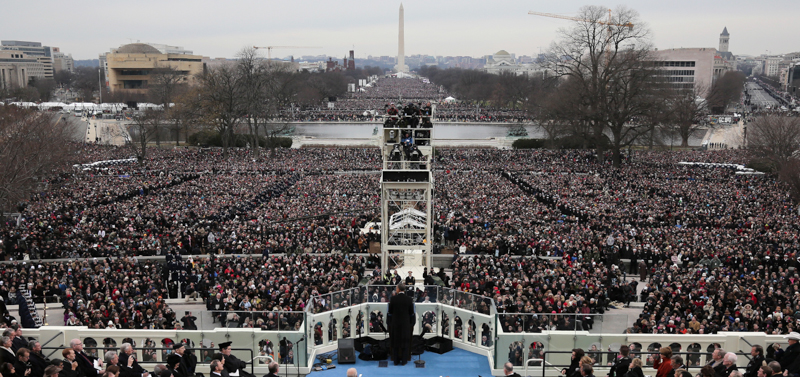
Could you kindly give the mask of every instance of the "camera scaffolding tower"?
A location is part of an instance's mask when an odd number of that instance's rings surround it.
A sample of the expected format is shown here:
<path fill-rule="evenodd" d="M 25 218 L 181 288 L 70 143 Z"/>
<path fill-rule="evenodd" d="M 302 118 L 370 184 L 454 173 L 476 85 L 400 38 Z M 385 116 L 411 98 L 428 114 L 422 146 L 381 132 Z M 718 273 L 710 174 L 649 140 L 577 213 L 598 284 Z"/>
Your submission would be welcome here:
<path fill-rule="evenodd" d="M 433 153 L 433 128 L 429 113 L 418 117 L 404 116 L 386 117 L 380 136 L 380 141 L 383 162 L 381 182 L 381 271 L 386 274 L 390 269 L 396 269 L 402 278 L 410 270 L 420 283 L 423 269 L 432 267 L 431 260 L 433 233 L 432 218 L 434 177 L 432 173 Z"/>

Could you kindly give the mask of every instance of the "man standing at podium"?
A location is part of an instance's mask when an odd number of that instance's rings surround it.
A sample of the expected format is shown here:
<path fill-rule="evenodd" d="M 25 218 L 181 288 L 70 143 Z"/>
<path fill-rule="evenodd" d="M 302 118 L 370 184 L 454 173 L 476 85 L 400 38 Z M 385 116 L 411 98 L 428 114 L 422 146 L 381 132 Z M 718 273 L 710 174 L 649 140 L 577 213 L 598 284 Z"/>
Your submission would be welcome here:
<path fill-rule="evenodd" d="M 390 340 L 394 365 L 405 365 L 410 359 L 410 351 L 413 327 L 416 319 L 414 303 L 411 297 L 405 295 L 406 285 L 401 282 L 397 287 L 396 294 L 392 297 L 388 306 L 388 312 L 387 321 L 389 326 Z"/>

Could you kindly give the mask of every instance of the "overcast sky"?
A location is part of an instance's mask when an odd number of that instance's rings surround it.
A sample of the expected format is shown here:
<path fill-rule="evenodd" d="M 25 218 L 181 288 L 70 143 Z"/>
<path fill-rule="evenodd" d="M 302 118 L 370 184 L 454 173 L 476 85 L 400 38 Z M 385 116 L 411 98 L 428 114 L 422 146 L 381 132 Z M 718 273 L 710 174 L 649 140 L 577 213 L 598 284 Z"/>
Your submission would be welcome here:
<path fill-rule="evenodd" d="M 46 45 L 60 47 L 76 59 L 96 59 L 100 53 L 127 43 L 138 41 L 182 46 L 199 55 L 214 57 L 233 57 L 244 46 L 321 46 L 317 49 L 283 49 L 274 51 L 274 56 L 328 55 L 341 58 L 354 48 L 357 58 L 397 54 L 398 2 L 355 0 L 315 1 L 235 0 L 221 1 L 217 0 L 55 1 L 46 0 L 37 2 L 9 1 L 3 3 L 4 20 L 0 24 L 0 39 L 38 41 Z M 730 50 L 735 54 L 785 53 L 800 50 L 797 36 L 800 8 L 795 0 L 730 0 L 726 1 L 656 0 L 605 3 L 570 0 L 546 1 L 498 0 L 494 1 L 405 0 L 405 54 L 484 56 L 502 49 L 517 55 L 533 55 L 547 48 L 555 38 L 558 29 L 569 25 L 570 21 L 527 15 L 528 10 L 574 16 L 582 5 L 628 6 L 638 11 L 652 32 L 654 46 L 660 49 L 687 47 L 717 47 L 720 32 L 726 25 L 730 34 Z"/>

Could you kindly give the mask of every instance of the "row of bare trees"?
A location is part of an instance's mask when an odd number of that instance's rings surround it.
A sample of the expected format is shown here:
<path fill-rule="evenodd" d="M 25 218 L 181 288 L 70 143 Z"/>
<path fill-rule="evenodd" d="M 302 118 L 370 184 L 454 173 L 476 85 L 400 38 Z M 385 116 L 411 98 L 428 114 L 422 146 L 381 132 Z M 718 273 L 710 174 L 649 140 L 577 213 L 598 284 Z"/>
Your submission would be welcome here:
<path fill-rule="evenodd" d="M 148 85 L 148 98 L 162 108 L 141 111 L 135 118 L 131 127 L 132 143 L 140 160 L 145 158 L 147 145 L 153 142 L 160 144 L 160 135 L 167 130 L 174 133 L 176 141 L 182 131 L 187 140 L 190 133 L 200 131 L 210 132 L 219 137 L 225 156 L 236 139 L 244 134 L 257 159 L 261 151 L 260 147 L 273 148 L 279 144 L 277 139 L 291 128 L 288 124 L 274 121 L 281 110 L 321 105 L 324 98 L 340 96 L 345 93 L 348 82 L 357 80 L 375 72 L 361 69 L 346 73 L 334 72 L 311 73 L 293 71 L 289 65 L 269 61 L 259 56 L 254 48 L 243 48 L 235 60 L 207 67 L 203 73 L 194 78 L 194 85 L 189 86 L 185 76 L 169 68 L 158 69 L 150 72 L 151 79 Z"/>
<path fill-rule="evenodd" d="M 601 159 L 609 148 L 615 166 L 621 163 L 621 151 L 633 143 L 653 145 L 662 141 L 666 135 L 679 137 L 681 146 L 688 146 L 689 139 L 698 127 L 704 127 L 703 121 L 708 112 L 722 112 L 740 97 L 745 79 L 741 72 L 728 72 L 713 83 L 694 83 L 692 90 L 670 83 L 653 55 L 650 32 L 635 10 L 620 6 L 611 13 L 605 7 L 585 6 L 572 26 L 561 30 L 558 41 L 553 43 L 541 64 L 545 73 L 539 77 L 489 74 L 477 71 L 424 68 L 420 72 L 464 99 L 503 107 L 523 109 L 542 126 L 550 140 L 571 136 L 589 146 L 595 146 Z"/>
<path fill-rule="evenodd" d="M 72 141 L 75 134 L 74 126 L 61 118 L 50 113 L 10 106 L 0 106 L 0 212 L 12 210 L 20 201 L 27 199 L 29 195 L 43 184 L 44 179 L 68 169 L 76 156 L 75 151 L 78 145 Z"/>
<path fill-rule="evenodd" d="M 614 166 L 619 166 L 622 160 L 621 151 L 634 143 L 652 145 L 667 135 L 679 135 L 683 147 L 688 146 L 689 139 L 696 129 L 704 126 L 705 115 L 711 112 L 723 112 L 740 98 L 745 79 L 741 72 L 728 72 L 713 83 L 695 83 L 689 88 L 669 82 L 668 76 L 657 63 L 650 40 L 650 32 L 634 10 L 621 6 L 610 13 L 606 7 L 586 6 L 581 9 L 579 20 L 569 28 L 560 30 L 560 39 L 551 46 L 546 63 L 547 70 L 554 78 L 555 85 L 547 87 L 553 91 L 536 104 L 541 107 L 541 119 L 549 136 L 554 137 L 564 132 L 576 134 L 596 146 L 599 158 L 603 159 L 606 148 L 610 149 Z"/>
<path fill-rule="evenodd" d="M 800 203 L 800 152 L 800 117 L 790 116 L 783 114 L 771 114 L 758 117 L 748 124 L 745 143 L 755 159 L 751 162 L 752 167 L 771 172 L 776 174 L 778 178 L 787 184 L 792 199 L 795 204 Z"/>

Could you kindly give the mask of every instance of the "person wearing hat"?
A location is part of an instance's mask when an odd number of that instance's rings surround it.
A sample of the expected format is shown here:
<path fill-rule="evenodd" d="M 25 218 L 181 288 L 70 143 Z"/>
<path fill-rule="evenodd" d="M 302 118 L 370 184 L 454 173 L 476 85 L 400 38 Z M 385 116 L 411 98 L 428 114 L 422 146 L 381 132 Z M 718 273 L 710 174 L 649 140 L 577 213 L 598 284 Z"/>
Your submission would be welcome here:
<path fill-rule="evenodd" d="M 796 332 L 792 332 L 784 337 L 788 340 L 789 345 L 781 356 L 779 360 L 782 370 L 790 375 L 795 374 L 800 374 L 800 343 L 800 333 Z"/>
<path fill-rule="evenodd" d="M 161 372 L 161 377 L 187 377 L 183 370 L 183 366 L 181 365 L 182 357 L 175 352 L 168 356 L 167 361 L 167 369 Z"/>
<path fill-rule="evenodd" d="M 240 360 L 235 356 L 231 354 L 231 346 L 232 342 L 225 342 L 219 344 L 220 351 L 224 359 L 224 364 L 225 370 L 227 370 L 229 374 L 237 374 L 243 377 L 254 377 L 249 373 L 244 370 L 247 366 L 246 363 Z"/>
<path fill-rule="evenodd" d="M 412 271 L 408 271 L 408 275 L 405 279 L 405 284 L 410 287 L 415 285 L 415 279 L 412 273 Z"/>
<path fill-rule="evenodd" d="M 197 363 L 195 358 L 193 358 L 193 353 L 185 353 L 185 343 L 179 342 L 173 345 L 174 354 L 180 356 L 180 364 L 177 368 L 182 377 L 189 377 L 194 375 L 194 371 Z"/>

